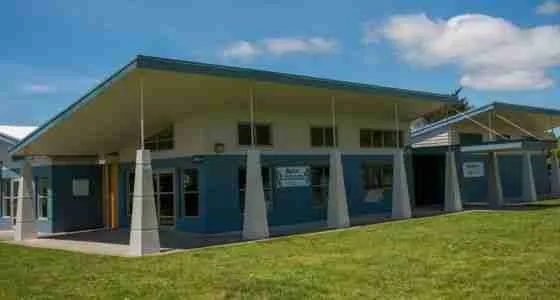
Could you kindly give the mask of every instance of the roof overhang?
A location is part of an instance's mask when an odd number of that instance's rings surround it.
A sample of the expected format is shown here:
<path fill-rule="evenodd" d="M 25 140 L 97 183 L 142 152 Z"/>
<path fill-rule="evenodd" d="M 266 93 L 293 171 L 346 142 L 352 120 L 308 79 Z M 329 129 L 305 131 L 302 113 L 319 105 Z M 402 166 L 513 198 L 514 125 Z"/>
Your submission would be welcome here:
<path fill-rule="evenodd" d="M 545 108 L 499 102 L 495 102 L 490 104 L 461 113 L 455 115 L 418 129 L 412 130 L 411 137 L 414 142 L 429 138 L 446 130 L 449 126 L 463 122 L 471 122 L 472 119 L 483 124 L 487 125 L 489 114 L 493 113 L 510 121 L 522 128 L 537 128 L 542 129 L 542 132 L 560 127 L 560 110 Z"/>
<path fill-rule="evenodd" d="M 314 110 L 330 111 L 330 100 L 335 97 L 338 111 L 368 113 L 390 116 L 394 114 L 395 104 L 398 104 L 399 119 L 411 121 L 427 112 L 435 110 L 445 103 L 453 103 L 457 101 L 456 97 L 445 95 L 407 90 L 365 84 L 280 73 L 143 56 L 139 56 L 21 141 L 9 153 L 15 157 L 43 155 L 50 156 L 94 155 L 118 151 L 125 143 L 133 143 L 139 141 L 140 83 L 143 87 L 146 135 L 154 133 L 171 120 L 179 120 L 203 107 L 219 110 L 226 104 L 247 105 L 250 93 L 254 93 L 257 104 L 276 110 L 289 109 L 306 109 L 302 104 L 306 104 Z"/>

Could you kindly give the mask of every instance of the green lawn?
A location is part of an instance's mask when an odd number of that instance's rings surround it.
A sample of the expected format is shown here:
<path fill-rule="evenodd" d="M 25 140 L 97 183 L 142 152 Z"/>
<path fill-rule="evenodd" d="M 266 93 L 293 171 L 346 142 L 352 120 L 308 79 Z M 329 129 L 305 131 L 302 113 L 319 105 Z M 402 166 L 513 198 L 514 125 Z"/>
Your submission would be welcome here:
<path fill-rule="evenodd" d="M 162 298 L 261 298 L 268 299 L 341 298 L 422 298 L 426 299 L 443 298 L 560 298 L 560 207 L 551 206 L 524 211 L 479 212 L 387 223 L 335 232 L 285 238 L 266 242 L 252 243 L 145 258 L 128 258 L 106 257 L 0 244 L 0 299 L 30 298 L 74 299 L 79 298 L 149 299 Z"/>

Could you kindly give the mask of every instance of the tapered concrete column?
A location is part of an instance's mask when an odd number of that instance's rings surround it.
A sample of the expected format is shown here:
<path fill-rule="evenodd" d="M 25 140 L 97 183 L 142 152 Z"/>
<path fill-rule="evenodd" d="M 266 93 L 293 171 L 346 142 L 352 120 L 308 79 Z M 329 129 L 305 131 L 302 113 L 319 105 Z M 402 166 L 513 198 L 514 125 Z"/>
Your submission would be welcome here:
<path fill-rule="evenodd" d="M 457 170 L 455 152 L 453 151 L 448 151 L 446 154 L 446 161 L 445 194 L 445 198 L 444 207 L 445 211 L 449 212 L 453 212 L 462 211 L 463 209 L 460 189 Z"/>
<path fill-rule="evenodd" d="M 151 162 L 151 155 L 149 150 L 136 150 L 136 157 L 135 176 L 132 209 L 130 236 L 130 254 L 134 256 L 140 256 L 151 253 L 156 253 L 160 251 L 160 246 L 158 222 L 156 210 L 154 192 Z"/>
<path fill-rule="evenodd" d="M 560 195 L 560 167 L 559 160 L 557 156 L 553 155 L 551 158 L 551 190 L 552 194 L 556 195 Z"/>
<path fill-rule="evenodd" d="M 342 163 L 341 152 L 337 150 L 333 150 L 330 154 L 329 175 L 328 205 L 327 218 L 327 224 L 329 228 L 342 228 L 349 227 L 350 225 L 347 200 Z"/>
<path fill-rule="evenodd" d="M 248 240 L 261 239 L 269 238 L 269 232 L 267 216 L 267 210 L 261 172 L 260 151 L 253 149 L 247 150 L 246 169 L 245 205 L 243 227 L 243 238 Z"/>
<path fill-rule="evenodd" d="M 523 154 L 522 173 L 523 196 L 523 200 L 532 202 L 537 200 L 536 188 L 535 185 L 533 169 L 532 164 L 531 155 L 528 151 Z"/>
<path fill-rule="evenodd" d="M 502 207 L 504 203 L 500 172 L 499 171 L 499 166 L 497 153 L 493 152 L 489 152 L 488 169 L 488 199 L 487 201 L 490 206 L 497 207 Z"/>
<path fill-rule="evenodd" d="M 412 214 L 411 211 L 410 198 L 409 194 L 406 170 L 404 156 L 404 151 L 400 149 L 394 154 L 393 171 L 393 182 L 392 205 L 392 217 L 398 219 L 403 219 L 410 218 Z"/>
<path fill-rule="evenodd" d="M 14 240 L 19 241 L 37 238 L 37 231 L 35 221 L 35 200 L 33 188 L 33 181 L 32 168 L 29 161 L 24 160 L 21 172 L 21 180 L 19 186 L 17 197 L 17 203 L 16 220 L 14 236 Z"/>

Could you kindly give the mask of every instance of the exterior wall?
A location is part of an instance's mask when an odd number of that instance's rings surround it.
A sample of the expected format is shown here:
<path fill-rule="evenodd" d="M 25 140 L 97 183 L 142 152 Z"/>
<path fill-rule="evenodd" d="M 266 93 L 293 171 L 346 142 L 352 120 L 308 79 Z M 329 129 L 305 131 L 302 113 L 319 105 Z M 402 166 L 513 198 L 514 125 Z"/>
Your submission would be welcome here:
<path fill-rule="evenodd" d="M 484 154 L 461 154 L 457 168 L 460 173 L 460 183 L 462 192 L 463 202 L 468 203 L 488 203 L 487 195 L 488 193 L 488 156 Z M 505 203 L 517 203 L 524 202 L 522 184 L 522 154 L 518 153 L 505 153 L 498 155 L 498 161 L 503 194 Z M 541 197 L 549 193 L 550 189 L 548 179 L 546 163 L 546 158 L 543 154 L 535 153 L 532 156 L 533 173 L 537 195 Z M 469 161 L 483 161 L 485 170 L 484 177 L 470 178 L 464 178 L 462 170 L 462 163 Z"/>
<path fill-rule="evenodd" d="M 102 208 L 102 190 L 101 167 L 98 165 L 53 165 L 51 182 L 53 195 L 50 202 L 53 209 L 49 209 L 52 215 L 52 232 L 63 232 L 103 227 Z M 89 196 L 79 197 L 73 196 L 73 179 L 88 179 L 90 184 L 89 189 Z"/>
<path fill-rule="evenodd" d="M 153 161 L 152 166 L 155 171 L 163 169 L 175 171 L 176 177 L 175 191 L 177 214 L 176 228 L 185 231 L 215 233 L 241 230 L 243 217 L 240 206 L 238 179 L 238 169 L 245 166 L 244 155 L 207 155 L 166 159 L 157 159 Z M 312 201 L 312 187 L 276 188 L 274 184 L 275 180 L 273 171 L 273 207 L 268 214 L 269 226 L 291 225 L 301 223 L 324 222 L 326 218 L 326 207 L 314 207 Z M 362 164 L 366 161 L 373 161 L 392 165 L 392 155 L 343 155 L 343 164 L 349 211 L 351 217 L 374 213 L 386 213 L 391 211 L 391 191 L 386 191 L 383 195 L 382 201 L 375 203 L 368 203 L 364 201 L 366 194 L 362 177 Z M 182 179 L 182 169 L 195 167 L 199 169 L 199 217 L 181 217 L 183 204 Z M 328 155 L 323 154 L 311 155 L 274 155 L 266 154 L 261 157 L 263 167 L 292 166 L 329 166 Z M 127 200 L 129 196 L 127 190 L 128 174 L 134 165 L 130 163 L 122 163 L 119 168 L 119 211 L 120 227 L 129 227 L 129 217 L 127 213 Z"/>
<path fill-rule="evenodd" d="M 182 157 L 186 155 L 198 155 L 214 153 L 214 143 L 224 143 L 226 153 L 237 153 L 248 148 L 237 144 L 237 126 L 239 122 L 249 122 L 249 115 L 246 111 L 222 109 L 224 111 L 203 114 L 189 115 L 182 120 L 174 123 L 175 147 L 171 150 L 152 153 L 153 159 L 176 157 Z M 261 149 L 288 152 L 300 152 L 323 151 L 329 148 L 311 148 L 310 143 L 310 126 L 331 126 L 331 117 L 329 113 L 297 112 L 290 113 L 282 112 L 257 112 L 254 120 L 258 123 L 266 123 L 271 125 L 273 146 L 269 147 L 261 147 Z M 395 130 L 395 124 L 393 120 L 389 119 L 384 120 L 370 114 L 348 113 L 337 113 L 338 148 L 344 151 L 360 150 L 359 133 L 360 128 Z M 135 151 L 139 146 L 134 144 L 124 147 L 119 152 L 121 161 L 128 162 L 134 161 Z M 399 129 L 403 132 L 405 145 L 408 139 L 408 123 L 400 122 Z"/>

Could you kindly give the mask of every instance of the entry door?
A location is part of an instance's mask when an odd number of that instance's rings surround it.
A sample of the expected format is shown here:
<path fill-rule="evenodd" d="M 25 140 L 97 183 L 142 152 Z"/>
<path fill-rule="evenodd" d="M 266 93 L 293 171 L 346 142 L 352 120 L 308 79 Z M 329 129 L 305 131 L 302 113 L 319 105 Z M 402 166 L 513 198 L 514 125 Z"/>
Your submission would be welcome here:
<path fill-rule="evenodd" d="M 153 173 L 154 189 L 154 193 L 157 212 L 159 220 L 159 225 L 162 227 L 171 227 L 175 225 L 175 198 L 174 191 L 175 175 L 173 171 L 158 171 Z"/>

